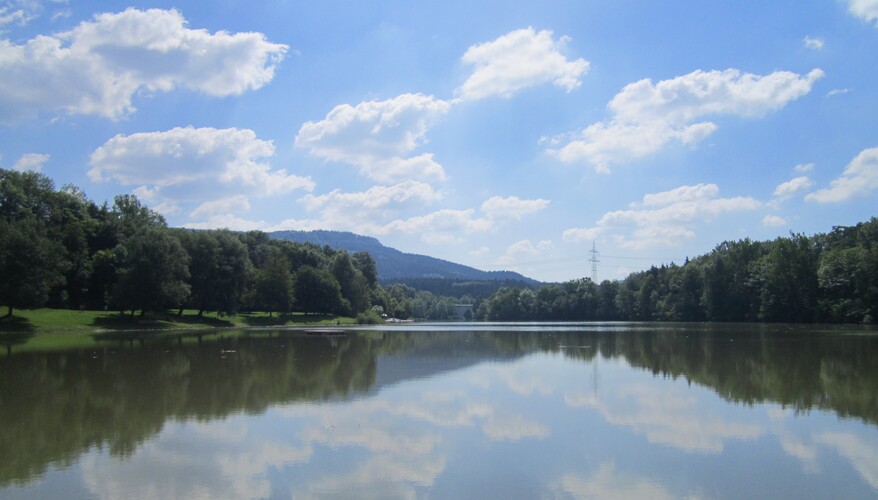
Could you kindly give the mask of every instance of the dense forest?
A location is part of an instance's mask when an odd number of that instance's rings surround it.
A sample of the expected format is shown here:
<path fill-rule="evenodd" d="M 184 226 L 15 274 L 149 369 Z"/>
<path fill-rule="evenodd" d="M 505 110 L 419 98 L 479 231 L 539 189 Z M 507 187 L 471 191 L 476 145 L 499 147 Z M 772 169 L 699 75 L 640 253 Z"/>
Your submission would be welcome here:
<path fill-rule="evenodd" d="M 6 306 L 10 317 L 16 309 L 41 307 L 106 310 L 128 313 L 192 309 L 233 315 L 240 310 L 276 313 L 299 311 L 353 316 L 372 310 L 372 306 L 394 302 L 378 285 L 374 260 L 365 251 L 352 254 L 324 246 L 272 240 L 263 232 L 197 231 L 169 228 L 161 215 L 142 205 L 136 197 L 129 195 L 116 196 L 112 204 L 97 205 L 76 188 L 68 185 L 56 190 L 51 180 L 41 174 L 0 169 L 0 279 L 0 305 Z"/>
<path fill-rule="evenodd" d="M 678 265 L 655 267 L 631 274 L 622 281 L 607 281 L 597 284 L 586 278 L 542 287 L 535 291 L 518 288 L 503 288 L 479 304 L 478 317 L 491 320 L 578 320 L 679 321 L 828 323 L 878 323 L 878 217 L 869 221 L 850 227 L 835 227 L 830 233 L 807 236 L 796 234 L 764 242 L 755 242 L 748 239 L 721 243 L 710 253 Z"/>
<path fill-rule="evenodd" d="M 502 288 L 525 288 L 536 289 L 543 284 L 540 282 L 508 279 L 500 280 L 465 280 L 450 278 L 437 278 L 433 277 L 413 278 L 414 277 L 389 280 L 382 280 L 379 276 L 379 281 L 386 284 L 394 283 L 406 285 L 416 290 L 426 291 L 439 296 L 460 298 L 462 303 L 471 303 L 475 300 L 488 298 L 494 294 Z"/>

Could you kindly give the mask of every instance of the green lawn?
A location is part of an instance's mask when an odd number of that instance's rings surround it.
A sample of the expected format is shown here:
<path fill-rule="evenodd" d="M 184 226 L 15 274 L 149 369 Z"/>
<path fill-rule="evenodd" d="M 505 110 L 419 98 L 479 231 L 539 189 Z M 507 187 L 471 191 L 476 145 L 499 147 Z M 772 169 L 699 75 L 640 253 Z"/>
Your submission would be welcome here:
<path fill-rule="evenodd" d="M 0 333 L 93 332 L 108 330 L 168 330 L 242 327 L 352 324 L 356 321 L 352 318 L 332 316 L 333 315 L 296 313 L 270 316 L 266 313 L 242 313 L 232 316 L 221 316 L 211 313 L 205 313 L 200 319 L 195 310 L 184 310 L 183 315 L 179 317 L 176 312 L 152 313 L 146 315 L 122 316 L 117 312 L 93 311 L 79 311 L 55 309 L 36 309 L 34 310 L 16 310 L 13 317 L 0 317 Z"/>
<path fill-rule="evenodd" d="M 122 316 L 117 312 L 93 311 L 79 311 L 52 309 L 16 310 L 12 318 L 5 316 L 5 307 L 0 318 L 0 346 L 20 346 L 15 350 L 30 350 L 61 349 L 93 345 L 94 339 L 99 336 L 140 332 L 155 334 L 206 331 L 221 329 L 264 327 L 348 325 L 356 323 L 354 318 L 327 315 L 296 313 L 270 316 L 266 313 L 243 313 L 232 316 L 221 316 L 206 312 L 200 319 L 195 310 L 185 310 L 180 317 L 175 312 L 153 313 L 142 316 Z"/>

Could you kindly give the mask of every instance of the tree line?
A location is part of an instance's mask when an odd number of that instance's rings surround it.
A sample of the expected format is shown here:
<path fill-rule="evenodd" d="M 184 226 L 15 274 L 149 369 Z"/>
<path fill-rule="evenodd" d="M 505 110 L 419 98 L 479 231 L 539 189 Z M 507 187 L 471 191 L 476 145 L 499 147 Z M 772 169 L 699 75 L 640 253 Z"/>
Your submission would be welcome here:
<path fill-rule="evenodd" d="M 796 233 L 770 241 L 756 242 L 749 239 L 721 243 L 708 254 L 686 261 L 683 265 L 671 264 L 633 273 L 621 281 L 604 281 L 597 285 L 587 278 L 543 286 L 535 291 L 524 288 L 503 288 L 479 304 L 477 317 L 489 320 L 570 320 L 680 321 L 832 323 L 878 323 L 878 218 L 873 217 L 868 221 L 852 226 L 837 226 L 827 234 L 818 234 L 811 237 Z"/>
<path fill-rule="evenodd" d="M 121 195 L 100 206 L 88 199 L 80 189 L 68 185 L 56 190 L 52 181 L 43 174 L 0 169 L 0 305 L 7 305 L 9 317 L 15 309 L 43 307 L 106 310 L 128 313 L 191 309 L 197 310 L 199 316 L 206 312 L 234 314 L 241 310 L 283 313 L 295 311 L 352 316 L 369 312 L 381 295 L 375 262 L 367 252 L 353 253 L 312 244 L 273 240 L 261 231 L 238 233 L 225 230 L 197 231 L 168 227 L 162 215 L 144 206 L 134 195 Z"/>
<path fill-rule="evenodd" d="M 92 203 L 79 188 L 67 185 L 57 190 L 51 180 L 43 174 L 0 169 L 0 305 L 7 305 L 9 317 L 15 309 L 43 307 L 121 311 L 131 314 L 172 309 L 234 314 L 241 310 L 273 313 L 302 312 L 357 316 L 376 322 L 382 313 L 396 318 L 451 319 L 455 303 L 476 303 L 476 320 L 564 320 L 703 321 L 874 323 L 878 320 L 878 219 L 808 237 L 796 234 L 761 243 L 747 239 L 719 244 L 711 253 L 679 264 L 663 265 L 631 274 L 623 280 L 594 283 L 586 278 L 533 289 L 510 283 L 485 298 L 488 287 L 466 282 L 430 282 L 432 292 L 401 283 L 379 285 L 375 260 L 366 252 L 349 253 L 325 246 L 272 239 L 263 231 L 233 232 L 226 230 L 196 231 L 168 227 L 164 218 L 131 195 L 115 196 L 112 205 Z"/>
<path fill-rule="evenodd" d="M 510 279 L 471 279 L 428 277 L 411 277 L 398 279 L 380 280 L 384 283 L 396 283 L 406 285 L 416 290 L 426 291 L 438 296 L 449 297 L 456 297 L 461 299 L 461 303 L 470 303 L 474 300 L 487 298 L 495 293 L 501 288 L 505 287 L 520 288 L 536 288 L 540 283 L 534 284 L 520 280 Z M 471 302 L 463 302 L 465 297 Z"/>

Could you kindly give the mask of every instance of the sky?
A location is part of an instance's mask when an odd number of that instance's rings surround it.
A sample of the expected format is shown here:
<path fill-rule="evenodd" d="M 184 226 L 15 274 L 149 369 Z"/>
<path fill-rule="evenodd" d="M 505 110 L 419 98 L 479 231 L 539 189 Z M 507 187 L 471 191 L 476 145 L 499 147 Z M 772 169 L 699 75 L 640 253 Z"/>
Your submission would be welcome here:
<path fill-rule="evenodd" d="M 60 186 L 74 184 L 99 203 L 130 192 L 176 227 L 275 230 L 343 230 L 376 237 L 385 245 L 489 270 L 509 269 L 546 282 L 592 277 L 591 248 L 599 250 L 598 280 L 623 278 L 630 272 L 705 254 L 726 240 L 767 240 L 795 233 L 812 234 L 870 219 L 878 206 L 878 0 L 716 0 L 424 1 L 154 1 L 0 0 L 0 168 L 40 171 Z"/>

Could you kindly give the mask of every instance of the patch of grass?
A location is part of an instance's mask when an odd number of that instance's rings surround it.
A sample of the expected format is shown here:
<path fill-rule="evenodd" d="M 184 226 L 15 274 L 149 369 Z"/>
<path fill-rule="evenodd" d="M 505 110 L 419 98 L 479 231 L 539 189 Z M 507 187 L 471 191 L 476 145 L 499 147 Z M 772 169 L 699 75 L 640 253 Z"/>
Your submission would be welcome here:
<path fill-rule="evenodd" d="M 57 309 L 36 309 L 34 310 L 16 310 L 12 319 L 13 323 L 8 329 L 4 327 L 4 331 L 23 331 L 19 328 L 23 326 L 33 332 L 60 331 L 81 331 L 93 329 L 91 325 L 96 318 L 104 316 L 109 313 L 96 311 L 77 311 Z"/>
<path fill-rule="evenodd" d="M 236 320 L 240 319 L 240 326 L 261 327 L 275 326 L 302 325 L 310 326 L 319 325 L 331 325 L 354 324 L 355 320 L 351 318 L 322 314 L 310 314 L 300 313 L 280 314 L 269 316 L 265 313 L 245 313 L 235 316 Z"/>
<path fill-rule="evenodd" d="M 33 333 L 36 329 L 29 319 L 21 316 L 15 316 L 11 317 L 3 315 L 5 316 L 0 317 L 0 333 Z"/>
<path fill-rule="evenodd" d="M 133 316 L 114 313 L 96 317 L 91 325 L 99 329 L 113 330 L 163 329 L 216 328 L 226 328 L 236 326 L 234 322 L 230 321 L 226 318 L 206 314 L 201 317 L 198 316 L 196 311 L 184 311 L 183 315 L 169 312 L 161 313 L 152 313 L 142 316 L 137 313 Z"/>
<path fill-rule="evenodd" d="M 262 312 L 244 313 L 232 316 L 223 316 L 213 313 L 206 313 L 199 317 L 196 310 L 184 310 L 181 316 L 175 311 L 130 316 L 108 311 L 81 311 L 54 309 L 36 309 L 32 310 L 16 310 L 13 317 L 0 317 L 0 345 L 11 351 L 52 350 L 94 347 L 97 340 L 126 340 L 165 335 L 182 335 L 186 337 L 216 333 L 218 329 L 270 327 L 322 326 L 350 325 L 356 323 L 353 318 L 316 314 L 296 313 L 270 316 Z"/>

